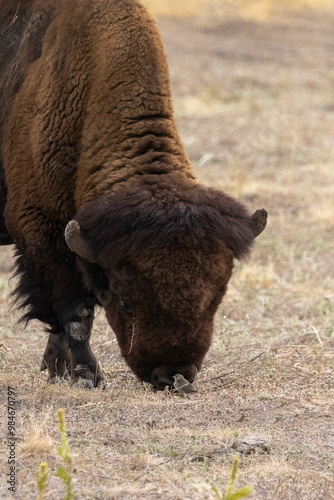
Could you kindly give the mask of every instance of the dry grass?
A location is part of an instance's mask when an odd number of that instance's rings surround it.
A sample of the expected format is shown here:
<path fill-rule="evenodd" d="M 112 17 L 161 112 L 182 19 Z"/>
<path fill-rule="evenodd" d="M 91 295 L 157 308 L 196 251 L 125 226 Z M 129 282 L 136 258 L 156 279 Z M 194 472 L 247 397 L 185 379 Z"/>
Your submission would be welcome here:
<path fill-rule="evenodd" d="M 44 455 L 50 451 L 51 451 L 53 443 L 52 440 L 48 434 L 45 435 L 41 434 L 45 431 L 42 428 L 38 427 L 29 434 L 25 435 L 24 440 L 22 443 L 22 450 L 24 458 L 31 456 L 35 456 L 39 458 L 40 456 Z M 39 424 L 37 422 L 35 426 Z"/>
<path fill-rule="evenodd" d="M 253 434 L 271 441 L 270 453 L 241 456 L 238 489 L 246 484 L 254 484 L 256 499 L 322 500 L 334 498 L 334 282 L 333 259 L 334 209 L 334 115 L 332 30 L 334 13 L 300 13 L 297 17 L 287 16 L 267 23 L 241 20 L 206 19 L 198 23 L 184 19 L 161 19 L 160 23 L 170 62 L 177 119 L 181 134 L 199 179 L 206 184 L 218 186 L 239 197 L 252 209 L 264 207 L 269 211 L 268 228 L 258 239 L 249 262 L 238 263 L 224 303 L 217 314 L 214 341 L 197 383 L 199 393 L 182 398 L 164 393 L 155 393 L 137 382 L 122 361 L 113 335 L 109 330 L 102 312 L 96 318 L 93 346 L 104 368 L 108 382 L 107 391 L 72 389 L 65 384 L 47 385 L 46 376 L 37 371 L 46 341 L 39 325 L 31 324 L 25 332 L 15 325 L 16 314 L 8 309 L 8 278 L 10 274 L 11 249 L 2 249 L 0 256 L 0 372 L 5 394 L 7 382 L 17 388 L 17 407 L 18 499 L 36 498 L 37 490 L 34 475 L 43 460 L 54 470 L 61 464 L 55 448 L 59 440 L 55 415 L 58 408 L 66 408 L 67 428 L 75 470 L 75 486 L 79 499 L 124 499 L 203 500 L 212 498 L 211 493 L 198 490 L 195 485 L 207 480 L 223 490 L 229 480 L 234 438 Z M 1 459 L 0 498 L 8 498 L 4 480 L 8 465 Z M 47 499 L 61 499 L 60 483 L 52 479 Z M 37 449 L 36 433 L 41 439 L 48 435 L 51 441 Z"/>

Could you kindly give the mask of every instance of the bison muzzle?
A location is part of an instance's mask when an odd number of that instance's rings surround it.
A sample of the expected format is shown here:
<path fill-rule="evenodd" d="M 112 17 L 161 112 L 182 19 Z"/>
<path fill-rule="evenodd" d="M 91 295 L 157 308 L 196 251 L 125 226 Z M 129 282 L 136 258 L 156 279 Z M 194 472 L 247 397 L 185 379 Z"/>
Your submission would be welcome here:
<path fill-rule="evenodd" d="M 96 304 L 103 305 L 109 323 L 115 333 L 124 359 L 138 378 L 162 389 L 173 385 L 175 378 L 192 383 L 211 344 L 214 315 L 226 291 L 235 260 L 248 255 L 254 239 L 266 227 L 266 210 L 258 210 L 252 216 L 242 204 L 219 190 L 202 186 L 197 182 L 175 126 L 167 61 L 157 26 L 138 0 L 0 0 L 0 243 L 16 245 L 16 273 L 19 279 L 15 292 L 19 305 L 24 309 L 23 320 L 38 319 L 47 325 L 49 336 L 41 367 L 48 370 L 50 379 L 60 376 L 84 381 L 88 387 L 101 385 L 104 377 L 89 344 Z"/>

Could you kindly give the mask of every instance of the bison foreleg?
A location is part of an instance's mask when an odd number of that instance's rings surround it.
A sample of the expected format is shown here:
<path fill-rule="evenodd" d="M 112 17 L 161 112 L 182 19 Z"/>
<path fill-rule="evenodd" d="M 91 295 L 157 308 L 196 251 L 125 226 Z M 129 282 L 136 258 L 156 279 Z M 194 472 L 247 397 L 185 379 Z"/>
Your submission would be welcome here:
<path fill-rule="evenodd" d="M 73 321 L 68 322 L 65 328 L 65 330 L 68 336 L 71 353 L 71 378 L 76 383 L 81 381 L 84 386 L 88 388 L 100 386 L 104 378 L 104 377 L 97 361 L 92 351 L 89 343 L 93 318 L 92 310 L 84 307 L 80 311 L 78 317 Z"/>
<path fill-rule="evenodd" d="M 58 376 L 69 380 L 69 374 L 71 363 L 71 356 L 68 343 L 60 334 L 58 335 L 50 333 L 46 348 L 43 357 L 40 369 L 42 371 L 48 369 L 49 375 L 49 381 L 54 381 Z"/>

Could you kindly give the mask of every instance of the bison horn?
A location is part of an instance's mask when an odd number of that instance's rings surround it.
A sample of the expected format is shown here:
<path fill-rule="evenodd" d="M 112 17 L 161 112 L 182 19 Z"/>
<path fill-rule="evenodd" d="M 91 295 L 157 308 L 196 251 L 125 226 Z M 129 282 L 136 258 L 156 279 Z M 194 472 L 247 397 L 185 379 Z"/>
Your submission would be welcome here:
<path fill-rule="evenodd" d="M 255 239 L 264 229 L 265 229 L 268 215 L 266 210 L 264 209 L 260 209 L 255 212 L 251 217 L 253 225 L 253 230 Z"/>
<path fill-rule="evenodd" d="M 75 220 L 71 220 L 67 225 L 65 231 L 65 239 L 67 244 L 71 251 L 72 251 L 85 260 L 92 262 L 97 262 L 93 255 L 93 253 L 88 241 L 84 237 L 81 232 L 79 223 Z"/>

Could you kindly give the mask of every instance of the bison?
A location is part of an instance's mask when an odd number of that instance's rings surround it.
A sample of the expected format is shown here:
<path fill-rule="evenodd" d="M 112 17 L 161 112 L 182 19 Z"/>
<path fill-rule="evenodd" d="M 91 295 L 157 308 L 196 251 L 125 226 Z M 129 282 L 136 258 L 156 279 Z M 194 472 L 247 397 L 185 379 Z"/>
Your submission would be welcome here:
<path fill-rule="evenodd" d="M 0 196 L 0 244 L 15 244 L 18 284 L 14 293 L 19 305 L 24 309 L 23 320 L 38 319 L 45 324 L 49 335 L 40 370 L 48 369 L 49 378 L 70 377 L 74 382 L 82 378 L 88 387 L 101 385 L 104 377 L 89 344 L 95 305 L 102 305 L 126 363 L 138 378 L 160 388 L 173 385 L 175 376 L 180 375 L 192 383 L 211 344 L 214 315 L 226 291 L 234 260 L 247 255 L 255 238 L 265 227 L 267 215 L 263 208 L 251 215 L 242 204 L 219 190 L 202 186 L 197 182 L 175 126 L 167 61 L 157 25 L 138 0 L 0 0 Z"/>

